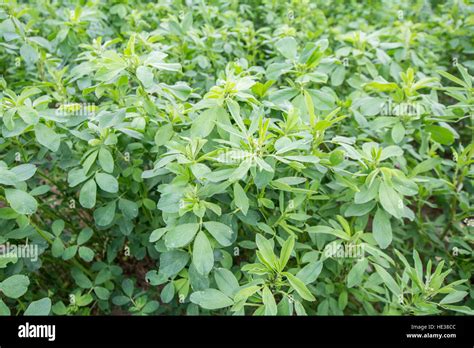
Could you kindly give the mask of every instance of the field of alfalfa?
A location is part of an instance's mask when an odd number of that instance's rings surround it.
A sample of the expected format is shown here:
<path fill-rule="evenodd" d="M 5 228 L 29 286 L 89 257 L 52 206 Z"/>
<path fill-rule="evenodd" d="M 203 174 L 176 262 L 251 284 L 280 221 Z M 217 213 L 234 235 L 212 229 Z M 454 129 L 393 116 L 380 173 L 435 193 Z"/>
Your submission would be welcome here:
<path fill-rule="evenodd" d="M 474 217 L 474 5 L 467 0 L 419 1 L 280 1 L 273 0 L 39 1 L 3 1 L 0 5 L 0 314 L 5 315 L 428 315 L 474 315 L 473 265 Z"/>

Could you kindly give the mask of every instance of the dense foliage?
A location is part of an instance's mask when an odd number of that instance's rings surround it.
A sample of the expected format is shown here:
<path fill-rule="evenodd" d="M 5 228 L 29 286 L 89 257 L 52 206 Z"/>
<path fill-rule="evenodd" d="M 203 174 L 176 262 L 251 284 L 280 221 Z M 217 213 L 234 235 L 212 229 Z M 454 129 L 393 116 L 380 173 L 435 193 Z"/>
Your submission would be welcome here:
<path fill-rule="evenodd" d="M 54 1 L 41 0 L 28 2 L 7 1 L 0 4 L 0 252 L 0 314 L 43 314 L 173 314 L 285 315 L 474 314 L 474 293 L 471 282 L 473 267 L 474 188 L 474 6 L 466 0 L 432 1 L 284 1 L 266 0 Z"/>

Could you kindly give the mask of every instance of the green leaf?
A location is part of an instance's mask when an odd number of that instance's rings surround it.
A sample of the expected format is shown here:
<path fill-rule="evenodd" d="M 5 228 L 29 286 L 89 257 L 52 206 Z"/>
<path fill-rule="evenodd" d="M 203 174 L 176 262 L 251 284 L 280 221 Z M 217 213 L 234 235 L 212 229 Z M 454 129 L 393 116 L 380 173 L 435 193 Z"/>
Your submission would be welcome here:
<path fill-rule="evenodd" d="M 293 236 L 290 236 L 284 243 L 281 251 L 279 260 L 280 270 L 283 270 L 287 264 L 295 245 L 295 240 Z"/>
<path fill-rule="evenodd" d="M 98 156 L 99 163 L 103 170 L 108 173 L 112 173 L 114 169 L 114 161 L 112 156 L 110 152 L 105 147 L 101 147 L 99 151 Z"/>
<path fill-rule="evenodd" d="M 290 273 L 286 272 L 284 273 L 283 273 L 287 278 L 289 281 L 291 285 L 302 298 L 308 301 L 313 301 L 317 300 L 315 298 L 308 289 L 305 284 L 301 280 Z"/>
<path fill-rule="evenodd" d="M 38 123 L 39 119 L 39 115 L 37 111 L 31 107 L 25 106 L 23 106 L 18 108 L 18 113 L 22 120 L 27 124 L 31 125 L 35 125 Z"/>
<path fill-rule="evenodd" d="M 359 216 L 363 216 L 367 214 L 372 211 L 372 210 L 376 204 L 374 201 L 370 201 L 365 203 L 359 204 L 350 204 L 346 210 L 345 209 L 344 216 L 346 217 Z"/>
<path fill-rule="evenodd" d="M 52 304 L 50 299 L 46 297 L 37 301 L 31 302 L 28 307 L 24 312 L 24 316 L 48 316 L 51 310 Z"/>
<path fill-rule="evenodd" d="M 60 144 L 60 137 L 55 131 L 48 127 L 40 123 L 35 125 L 35 131 L 36 139 L 39 143 L 47 148 L 53 152 L 58 151 Z"/>
<path fill-rule="evenodd" d="M 85 228 L 83 229 L 82 229 L 78 236 L 77 240 L 77 244 L 80 245 L 82 245 L 89 241 L 93 234 L 93 230 L 90 228 Z"/>
<path fill-rule="evenodd" d="M 439 303 L 440 305 L 443 304 L 449 304 L 458 302 L 468 295 L 468 292 L 464 291 L 455 291 L 450 293 L 442 299 Z"/>
<path fill-rule="evenodd" d="M 444 77 L 459 85 L 463 87 L 465 87 L 469 88 L 469 86 L 467 85 L 461 80 L 455 76 L 451 74 L 441 70 L 438 70 L 437 72 Z"/>
<path fill-rule="evenodd" d="M 372 82 L 365 84 L 364 87 L 365 88 L 369 90 L 373 90 L 381 92 L 389 92 L 397 89 L 397 85 L 394 83 L 382 82 L 376 81 L 372 81 Z"/>
<path fill-rule="evenodd" d="M 33 177 L 36 172 L 36 166 L 32 164 L 22 164 L 17 166 L 10 169 L 10 172 L 14 174 L 16 180 L 19 181 L 25 181 Z"/>
<path fill-rule="evenodd" d="M 138 207 L 137 203 L 134 202 L 126 199 L 121 198 L 118 205 L 124 216 L 130 219 L 136 218 L 138 215 Z"/>
<path fill-rule="evenodd" d="M 71 274 L 75 281 L 78 286 L 84 289 L 88 289 L 93 287 L 93 285 L 90 279 L 81 271 L 77 268 L 73 268 L 71 272 Z"/>
<path fill-rule="evenodd" d="M 395 217 L 399 219 L 404 216 L 404 205 L 402 200 L 399 194 L 390 186 L 384 182 L 381 182 L 379 189 L 379 200 L 383 208 L 390 214 Z"/>
<path fill-rule="evenodd" d="M 95 179 L 90 179 L 83 185 L 80 191 L 79 197 L 79 201 L 81 205 L 82 206 L 89 209 L 94 207 L 96 203 L 97 186 L 94 180 Z"/>
<path fill-rule="evenodd" d="M 146 89 L 153 87 L 154 82 L 153 81 L 153 71 L 151 68 L 143 66 L 139 66 L 136 71 L 136 75 L 137 77 Z"/>
<path fill-rule="evenodd" d="M 163 303 L 169 303 L 173 299 L 175 292 L 175 288 L 173 282 L 170 282 L 165 286 L 161 292 L 161 299 Z"/>
<path fill-rule="evenodd" d="M 309 284 L 315 282 L 322 270 L 323 266 L 323 261 L 319 260 L 318 261 L 314 261 L 309 263 L 300 270 L 298 272 L 296 275 L 297 278 L 301 280 L 305 284 Z"/>
<path fill-rule="evenodd" d="M 160 229 L 153 230 L 151 234 L 150 233 L 149 241 L 152 243 L 154 243 L 161 239 L 162 236 L 167 232 L 166 228 L 158 228 Z"/>
<path fill-rule="evenodd" d="M 165 252 L 160 255 L 160 260 L 159 264 L 160 266 L 159 270 L 165 277 L 170 278 L 174 276 L 178 273 L 185 267 L 189 260 L 189 255 L 187 252 L 179 250 L 170 250 L 172 251 Z"/>
<path fill-rule="evenodd" d="M 93 215 L 96 223 L 99 226 L 106 226 L 112 223 L 113 220 L 115 215 L 116 204 L 114 200 L 106 205 L 95 210 Z"/>
<path fill-rule="evenodd" d="M 390 219 L 385 212 L 381 209 L 377 209 L 376 213 L 374 217 L 372 228 L 374 238 L 379 246 L 383 249 L 387 248 L 391 244 L 392 240 L 392 230 L 391 226 Z"/>
<path fill-rule="evenodd" d="M 11 312 L 7 305 L 0 299 L 0 316 L 10 316 L 11 314 Z"/>
<path fill-rule="evenodd" d="M 30 283 L 30 281 L 28 277 L 24 275 L 14 275 L 0 282 L 0 291 L 6 296 L 10 298 L 16 299 L 24 295 L 26 292 Z"/>
<path fill-rule="evenodd" d="M 244 215 L 248 215 L 247 214 L 249 207 L 249 200 L 245 192 L 238 182 L 237 181 L 234 185 L 234 201 L 236 206 L 241 210 Z"/>
<path fill-rule="evenodd" d="M 8 207 L 3 207 L 5 208 L 0 208 L 0 219 L 9 220 L 15 219 L 19 216 L 18 215 L 12 208 Z"/>
<path fill-rule="evenodd" d="M 4 168 L 0 168 L 0 184 L 12 186 L 16 185 L 18 181 L 14 173 Z"/>
<path fill-rule="evenodd" d="M 91 262 L 93 260 L 94 256 L 95 255 L 93 250 L 87 247 L 81 246 L 78 250 L 79 255 L 81 258 L 82 259 L 87 262 Z"/>
<path fill-rule="evenodd" d="M 266 285 L 263 289 L 262 299 L 265 307 L 265 315 L 268 315 L 273 316 L 277 315 L 277 306 L 274 297 L 272 293 Z"/>
<path fill-rule="evenodd" d="M 207 275 L 212 269 L 214 264 L 214 259 L 213 250 L 209 241 L 205 233 L 201 231 L 197 235 L 194 242 L 193 248 L 193 252 L 192 257 L 193 263 L 199 273 L 203 275 Z"/>
<path fill-rule="evenodd" d="M 383 149 L 380 157 L 379 160 L 382 161 L 388 158 L 393 157 L 401 156 L 403 155 L 403 151 L 399 146 L 393 145 L 391 145 L 384 148 Z"/>
<path fill-rule="evenodd" d="M 401 290 L 399 286 L 395 281 L 391 275 L 383 268 L 380 266 L 376 264 L 374 264 L 374 268 L 375 267 L 377 272 L 381 278 L 384 283 L 396 297 L 400 296 L 401 292 Z"/>
<path fill-rule="evenodd" d="M 60 220 L 55 220 L 52 225 L 51 228 L 55 236 L 59 236 L 61 234 L 65 227 L 65 223 L 64 220 L 58 219 Z"/>
<path fill-rule="evenodd" d="M 158 130 L 155 135 L 154 140 L 156 145 L 159 146 L 165 145 L 172 137 L 174 133 L 173 130 L 173 126 L 171 123 L 167 123 L 169 124 L 162 125 Z"/>
<path fill-rule="evenodd" d="M 368 265 L 368 259 L 364 258 L 364 259 L 358 261 L 352 268 L 348 274 L 347 279 L 347 284 L 348 288 L 353 288 L 351 287 L 357 286 L 361 284 L 363 279 L 363 275 L 367 269 Z"/>
<path fill-rule="evenodd" d="M 357 204 L 361 204 L 366 203 L 373 200 L 378 195 L 379 189 L 380 180 L 379 179 L 375 179 L 375 181 L 369 187 L 367 184 L 361 187 L 359 192 L 356 192 L 354 198 L 354 202 Z"/>
<path fill-rule="evenodd" d="M 233 231 L 231 227 L 222 223 L 213 221 L 203 222 L 204 226 L 209 233 L 223 246 L 228 246 L 232 244 L 233 240 Z"/>
<path fill-rule="evenodd" d="M 217 268 L 215 271 L 214 276 L 216 283 L 218 287 L 223 293 L 232 298 L 236 294 L 239 289 L 239 284 L 234 274 L 230 271 L 224 268 Z"/>
<path fill-rule="evenodd" d="M 446 305 L 442 305 L 443 308 L 457 312 L 472 316 L 474 315 L 474 310 L 467 306 L 463 306 L 451 305 L 444 304 Z"/>
<path fill-rule="evenodd" d="M 340 150 L 334 150 L 336 151 L 332 151 L 330 155 L 329 160 L 333 166 L 336 166 L 343 162 L 345 157 L 344 152 Z"/>
<path fill-rule="evenodd" d="M 96 287 L 95 286 L 94 291 L 99 299 L 104 300 L 108 300 L 110 297 L 110 291 L 107 289 L 103 287 Z"/>
<path fill-rule="evenodd" d="M 297 44 L 296 40 L 292 37 L 285 37 L 276 42 L 276 46 L 277 50 L 286 58 L 290 59 L 294 59 L 296 58 L 297 50 Z"/>
<path fill-rule="evenodd" d="M 38 54 L 34 48 L 30 45 L 26 43 L 21 46 L 20 50 L 20 54 L 27 64 L 30 65 L 36 63 L 39 58 Z"/>
<path fill-rule="evenodd" d="M 29 193 L 16 189 L 5 189 L 5 197 L 7 201 L 10 205 L 12 209 L 16 211 L 17 213 L 22 214 L 30 215 L 35 213 L 38 207 L 37 201 Z"/>
<path fill-rule="evenodd" d="M 346 70 L 344 66 L 340 65 L 334 69 L 334 70 L 331 76 L 331 85 L 337 87 L 335 86 L 340 86 L 343 82 L 345 78 Z"/>
<path fill-rule="evenodd" d="M 273 251 L 273 247 L 269 240 L 268 240 L 260 234 L 256 234 L 256 243 L 260 253 L 266 263 L 275 269 L 278 269 L 279 267 L 278 261 Z"/>
<path fill-rule="evenodd" d="M 344 240 L 350 240 L 350 236 L 346 233 L 340 230 L 337 230 L 331 227 L 327 226 L 311 226 L 307 228 L 307 232 L 309 233 L 324 234 L 328 234 L 333 235 Z"/>
<path fill-rule="evenodd" d="M 203 112 L 194 120 L 191 126 L 190 132 L 192 137 L 197 137 L 204 138 L 208 136 L 213 130 L 217 120 L 217 115 L 220 107 L 214 107 Z"/>
<path fill-rule="evenodd" d="M 443 145 L 450 145 L 453 143 L 455 139 L 453 133 L 445 127 L 433 125 L 429 125 L 431 126 L 426 127 L 426 129 L 431 135 L 431 139 Z"/>
<path fill-rule="evenodd" d="M 64 244 L 60 238 L 56 238 L 53 243 L 51 248 L 52 254 L 54 257 L 58 258 L 62 256 L 65 250 Z"/>
<path fill-rule="evenodd" d="M 400 122 L 398 122 L 392 129 L 391 134 L 393 141 L 398 144 L 399 143 L 404 139 L 406 132 L 406 131 L 402 123 Z"/>
<path fill-rule="evenodd" d="M 245 135 L 246 133 L 246 128 L 243 121 L 241 114 L 239 103 L 231 99 L 227 99 L 226 102 L 230 113 L 232 117 L 240 129 Z"/>
<path fill-rule="evenodd" d="M 76 245 L 70 246 L 64 249 L 64 246 L 61 241 L 62 248 L 61 247 L 58 247 L 56 251 L 58 253 L 58 257 L 60 255 L 62 256 L 63 260 L 67 260 L 71 259 L 76 255 L 78 248 L 78 246 Z M 62 252 L 60 250 L 62 249 Z"/>
<path fill-rule="evenodd" d="M 192 293 L 190 297 L 190 301 L 206 309 L 213 310 L 228 307 L 233 305 L 234 303 L 230 298 L 220 291 L 215 289 L 208 289 Z"/>
<path fill-rule="evenodd" d="M 103 173 L 96 173 L 95 178 L 99 187 L 103 190 L 110 193 L 117 193 L 119 187 L 118 182 L 115 177 L 109 174 Z"/>
<path fill-rule="evenodd" d="M 182 224 L 174 227 L 166 234 L 165 239 L 165 245 L 169 248 L 178 248 L 183 247 L 189 244 L 194 238 L 199 228 L 199 223 L 188 223 L 186 224 Z"/>
<path fill-rule="evenodd" d="M 240 289 L 236 294 L 234 298 L 235 303 L 236 302 L 239 302 L 246 299 L 251 296 L 259 290 L 262 287 L 255 285 L 251 286 L 245 286 Z"/>
<path fill-rule="evenodd" d="M 421 162 L 417 165 L 415 167 L 411 173 L 412 177 L 425 172 L 430 171 L 435 168 L 435 167 L 441 163 L 441 159 L 439 158 L 430 158 L 426 160 L 422 162 Z"/>

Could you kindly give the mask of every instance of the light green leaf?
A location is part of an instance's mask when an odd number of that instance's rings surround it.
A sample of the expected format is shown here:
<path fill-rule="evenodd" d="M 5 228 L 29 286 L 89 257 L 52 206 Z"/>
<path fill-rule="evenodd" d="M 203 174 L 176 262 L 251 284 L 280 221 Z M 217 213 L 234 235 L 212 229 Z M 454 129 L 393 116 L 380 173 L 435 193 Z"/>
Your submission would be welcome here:
<path fill-rule="evenodd" d="M 401 156 L 403 155 L 403 151 L 399 146 L 393 145 L 391 145 L 384 148 L 383 149 L 380 157 L 379 160 L 382 161 L 388 158 L 393 157 Z"/>
<path fill-rule="evenodd" d="M 285 37 L 276 42 L 276 46 L 277 50 L 286 58 L 290 59 L 294 59 L 296 58 L 297 50 L 297 44 L 296 40 L 292 37 Z"/>
<path fill-rule="evenodd" d="M 444 127 L 435 125 L 431 125 L 425 128 L 431 135 L 431 139 L 443 145 L 451 145 L 454 141 L 455 139 L 453 134 L 451 131 Z"/>
<path fill-rule="evenodd" d="M 191 126 L 190 132 L 192 137 L 196 137 L 205 138 L 211 133 L 214 128 L 217 118 L 217 114 L 220 107 L 214 107 L 203 112 L 194 120 Z"/>
<path fill-rule="evenodd" d="M 309 263 L 300 270 L 298 272 L 296 275 L 297 278 L 301 280 L 305 284 L 309 284 L 314 282 L 318 277 L 322 270 L 323 266 L 323 261 L 319 260 L 318 261 L 314 261 Z"/>
<path fill-rule="evenodd" d="M 247 214 L 249 207 L 249 200 L 245 192 L 238 182 L 237 181 L 234 185 L 234 201 L 237 207 L 241 210 L 244 215 L 248 215 Z"/>
<path fill-rule="evenodd" d="M 274 297 L 272 293 L 266 285 L 263 289 L 262 299 L 265 307 L 265 315 L 268 315 L 273 316 L 277 315 L 277 306 Z"/>
<path fill-rule="evenodd" d="M 230 271 L 224 268 L 217 268 L 215 271 L 214 276 L 216 283 L 218 287 L 223 293 L 232 298 L 236 293 L 239 289 L 239 284 L 234 274 Z"/>
<path fill-rule="evenodd" d="M 30 281 L 28 277 L 24 275 L 13 275 L 1 282 L 0 283 L 0 291 L 6 296 L 10 298 L 16 299 L 24 295 L 26 292 L 30 283 Z"/>
<path fill-rule="evenodd" d="M 46 297 L 37 301 L 31 302 L 28 307 L 24 312 L 24 316 L 46 316 L 50 314 L 52 304 L 50 299 Z"/>
<path fill-rule="evenodd" d="M 96 223 L 99 226 L 105 226 L 109 225 L 113 221 L 115 214 L 116 204 L 114 200 L 106 205 L 95 210 L 93 215 Z"/>
<path fill-rule="evenodd" d="M 204 226 L 209 233 L 223 246 L 228 246 L 232 244 L 233 240 L 233 232 L 231 227 L 222 223 L 213 221 L 203 222 Z"/>
<path fill-rule="evenodd" d="M 442 299 L 439 303 L 440 304 L 449 304 L 458 302 L 468 295 L 468 292 L 464 291 L 455 291 L 450 293 Z"/>
<path fill-rule="evenodd" d="M 39 143 L 47 148 L 53 152 L 58 151 L 60 144 L 60 136 L 52 129 L 38 122 L 35 127 L 35 132 L 36 138 Z"/>
<path fill-rule="evenodd" d="M 402 141 L 405 136 L 406 131 L 402 123 L 400 122 L 398 122 L 392 129 L 391 134 L 393 141 L 398 144 L 399 143 Z"/>
<path fill-rule="evenodd" d="M 215 289 L 208 289 L 192 293 L 190 297 L 190 301 L 206 309 L 213 310 L 228 307 L 233 305 L 234 303 L 230 298 L 220 291 Z"/>
<path fill-rule="evenodd" d="M 344 66 L 340 65 L 336 67 L 331 76 L 331 82 L 332 86 L 340 86 L 343 82 L 345 78 L 346 70 Z"/>
<path fill-rule="evenodd" d="M 348 288 L 353 288 L 351 287 L 357 286 L 361 283 L 363 279 L 363 275 L 367 269 L 368 265 L 368 259 L 364 258 L 364 259 L 358 261 L 352 268 L 349 273 L 347 277 L 347 284 Z"/>
<path fill-rule="evenodd" d="M 172 137 L 174 133 L 173 131 L 173 127 L 171 123 L 169 123 L 161 126 L 156 133 L 154 139 L 156 145 L 159 146 L 165 145 Z"/>
<path fill-rule="evenodd" d="M 16 189 L 5 189 L 5 197 L 7 201 L 10 205 L 13 210 L 20 214 L 24 214 L 28 215 L 33 214 L 36 212 L 38 205 L 36 200 L 29 193 Z"/>
<path fill-rule="evenodd" d="M 289 259 L 294 248 L 295 242 L 295 238 L 291 235 L 284 243 L 281 251 L 279 260 L 280 270 L 283 270 L 288 262 Z"/>
<path fill-rule="evenodd" d="M 96 203 L 96 200 L 97 186 L 94 180 L 95 179 L 91 179 L 85 183 L 82 187 L 80 191 L 79 197 L 79 201 L 81 205 L 82 206 L 89 209 L 94 207 Z"/>
<path fill-rule="evenodd" d="M 209 241 L 209 240 L 204 232 L 200 231 L 197 235 L 194 242 L 193 248 L 193 252 L 192 257 L 193 263 L 199 273 L 203 275 L 207 275 L 212 269 L 214 264 L 214 259 L 213 250 Z"/>
<path fill-rule="evenodd" d="M 28 65 L 34 64 L 39 58 L 38 54 L 34 48 L 30 45 L 26 43 L 21 46 L 20 50 L 20 54 L 21 56 L 25 61 Z"/>
<path fill-rule="evenodd" d="M 82 259 L 87 262 L 91 262 L 93 260 L 94 256 L 95 255 L 93 250 L 87 247 L 81 246 L 78 250 L 79 255 L 81 258 Z"/>
<path fill-rule="evenodd" d="M 256 243 L 259 251 L 265 262 L 273 268 L 278 270 L 279 266 L 278 261 L 273 251 L 273 247 L 269 240 L 268 240 L 260 234 L 256 234 Z"/>
<path fill-rule="evenodd" d="M 292 286 L 302 298 L 308 301 L 315 301 L 316 299 L 301 280 L 290 273 L 286 272 L 284 273 L 283 273 L 287 278 Z"/>
<path fill-rule="evenodd" d="M 99 151 L 98 157 L 99 163 L 103 170 L 108 173 L 112 173 L 114 169 L 114 161 L 112 156 L 108 149 L 104 147 L 101 147 Z"/>
<path fill-rule="evenodd" d="M 183 247 L 189 244 L 194 238 L 199 228 L 199 223 L 185 223 L 187 224 L 182 224 L 174 227 L 166 234 L 165 239 L 165 245 L 169 248 L 178 248 Z"/>
<path fill-rule="evenodd" d="M 96 173 L 96 174 L 95 178 L 99 187 L 103 190 L 110 193 L 117 193 L 119 188 L 119 186 L 118 182 L 116 178 L 109 174 L 103 173 Z"/>
<path fill-rule="evenodd" d="M 391 226 L 390 219 L 385 212 L 381 209 L 377 209 L 376 213 L 374 217 L 372 229 L 374 238 L 379 246 L 383 249 L 387 248 L 391 244 L 392 240 L 392 230 Z"/>
<path fill-rule="evenodd" d="M 126 199 L 121 198 L 120 200 L 119 198 L 119 205 L 118 203 L 119 208 L 126 218 L 127 217 L 128 219 L 132 219 L 138 216 L 138 207 L 137 203 L 134 202 Z"/>
<path fill-rule="evenodd" d="M 32 164 L 22 164 L 17 166 L 10 169 L 10 172 L 14 174 L 17 181 L 25 181 L 31 178 L 36 172 L 36 166 Z"/>
<path fill-rule="evenodd" d="M 376 264 L 374 264 L 374 268 L 375 267 L 377 272 L 381 278 L 384 283 L 397 298 L 401 295 L 401 290 L 399 286 L 395 281 L 391 275 L 383 268 L 380 266 Z"/>
<path fill-rule="evenodd" d="M 404 216 L 404 205 L 402 200 L 399 194 L 390 186 L 384 182 L 381 182 L 379 189 L 379 200 L 383 208 L 390 214 L 395 217 L 399 219 Z"/>

